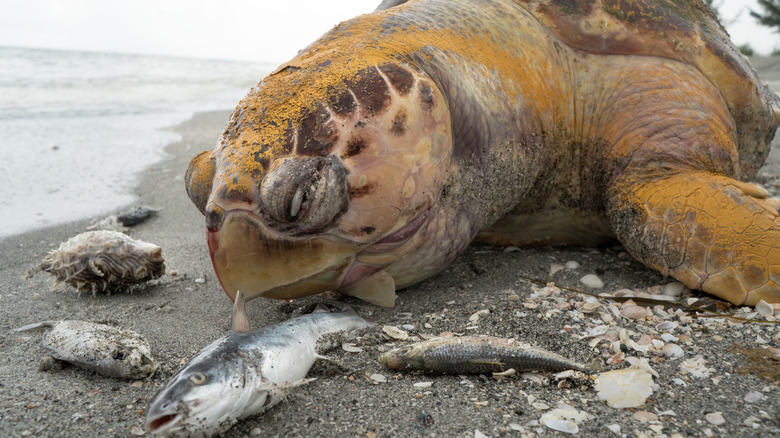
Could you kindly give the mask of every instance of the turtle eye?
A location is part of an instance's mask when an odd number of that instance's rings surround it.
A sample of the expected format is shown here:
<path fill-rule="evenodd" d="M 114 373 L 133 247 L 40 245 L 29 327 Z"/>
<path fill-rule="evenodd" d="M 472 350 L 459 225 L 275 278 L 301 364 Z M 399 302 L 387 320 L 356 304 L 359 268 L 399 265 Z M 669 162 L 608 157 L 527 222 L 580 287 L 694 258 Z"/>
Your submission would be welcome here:
<path fill-rule="evenodd" d="M 264 213 L 270 220 L 270 225 L 282 231 L 310 232 L 320 230 L 331 222 L 342 210 L 347 203 L 346 172 L 337 157 L 319 157 L 302 159 L 293 157 L 281 159 L 263 179 L 260 189 L 260 195 Z"/>
<path fill-rule="evenodd" d="M 189 380 L 196 385 L 201 385 L 206 382 L 207 378 L 205 374 L 199 372 L 192 374 L 189 378 Z"/>

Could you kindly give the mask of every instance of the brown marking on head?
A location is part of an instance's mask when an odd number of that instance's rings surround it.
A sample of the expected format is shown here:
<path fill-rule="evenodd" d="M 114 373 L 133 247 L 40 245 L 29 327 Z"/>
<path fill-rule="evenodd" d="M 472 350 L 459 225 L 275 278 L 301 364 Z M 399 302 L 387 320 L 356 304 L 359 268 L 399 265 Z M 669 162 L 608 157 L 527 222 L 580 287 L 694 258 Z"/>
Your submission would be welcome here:
<path fill-rule="evenodd" d="M 435 104 L 433 96 L 433 92 L 430 84 L 426 81 L 421 81 L 419 84 L 419 91 L 420 103 L 424 111 L 431 111 Z"/>
<path fill-rule="evenodd" d="M 349 90 L 343 90 L 339 93 L 333 92 L 329 93 L 328 100 L 328 104 L 331 110 L 338 116 L 344 118 L 348 117 L 353 112 L 357 105 L 357 103 Z"/>
<path fill-rule="evenodd" d="M 361 227 L 360 231 L 365 234 L 370 234 L 374 232 L 375 230 L 375 228 L 371 226 L 363 226 L 365 227 Z"/>
<path fill-rule="evenodd" d="M 407 121 L 408 117 L 406 112 L 404 108 L 400 108 L 396 114 L 395 114 L 390 131 L 394 136 L 399 137 L 403 136 L 407 130 Z"/>
<path fill-rule="evenodd" d="M 355 78 L 347 82 L 347 86 L 354 94 L 357 98 L 359 104 L 369 112 L 372 116 L 381 113 L 389 105 L 391 98 L 390 91 L 386 81 L 375 67 L 372 67 L 361 70 Z"/>
<path fill-rule="evenodd" d="M 414 84 L 414 78 L 410 72 L 396 64 L 392 63 L 380 65 L 379 70 L 386 76 L 394 90 L 401 96 L 404 96 L 408 94 Z"/>
<path fill-rule="evenodd" d="M 372 194 L 376 189 L 376 183 L 370 182 L 358 187 L 349 187 L 349 195 L 350 199 Z"/>
<path fill-rule="evenodd" d="M 346 150 L 341 156 L 342 159 L 349 158 L 358 154 L 367 147 L 367 146 L 362 138 L 357 137 L 351 139 L 347 144 Z"/>
<path fill-rule="evenodd" d="M 320 104 L 302 120 L 301 125 L 297 132 L 298 137 L 295 152 L 300 155 L 307 156 L 325 156 L 329 154 L 333 146 L 334 142 L 338 140 L 338 131 L 333 129 L 329 112 Z"/>

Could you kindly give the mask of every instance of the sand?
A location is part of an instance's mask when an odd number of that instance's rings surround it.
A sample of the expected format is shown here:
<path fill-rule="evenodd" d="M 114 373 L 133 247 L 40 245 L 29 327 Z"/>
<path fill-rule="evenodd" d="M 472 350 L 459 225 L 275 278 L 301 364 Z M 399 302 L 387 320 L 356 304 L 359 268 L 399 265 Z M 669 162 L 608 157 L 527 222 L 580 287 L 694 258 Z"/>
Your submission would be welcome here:
<path fill-rule="evenodd" d="M 506 252 L 492 246 L 472 245 L 458 261 L 440 275 L 400 292 L 396 308 L 383 309 L 348 298 L 342 301 L 378 323 L 354 341 L 364 351 L 350 354 L 338 348 L 329 354 L 338 362 L 315 365 L 310 375 L 318 379 L 298 390 L 267 413 L 238 423 L 226 436 L 475 436 L 476 430 L 488 436 L 560 435 L 538 423 L 541 415 L 563 403 L 590 415 L 579 427 L 579 436 L 613 436 L 607 425 L 618 425 L 623 435 L 740 436 L 780 436 L 780 398 L 776 381 L 735 371 L 748 362 L 743 354 L 731 350 L 735 344 L 754 349 L 761 341 L 777 348 L 780 335 L 777 324 L 731 323 L 724 319 L 670 318 L 681 325 L 671 333 L 690 337 L 690 343 L 680 342 L 683 358 L 665 359 L 629 348 L 626 355 L 647 358 L 659 375 L 653 395 L 638 409 L 614 409 L 598 399 L 592 383 L 582 379 L 567 379 L 560 383 L 548 375 L 540 382 L 518 376 L 501 382 L 489 376 L 452 376 L 406 375 L 385 371 L 375 360 L 381 352 L 402 343 L 383 336 L 382 325 L 413 326 L 408 333 L 419 338 L 449 332 L 518 338 L 582 362 L 588 362 L 610 347 L 605 341 L 594 351 L 581 336 L 588 327 L 603 323 L 599 313 L 583 314 L 566 309 L 568 303 L 582 302 L 587 296 L 562 291 L 548 298 L 530 298 L 537 286 L 526 277 L 578 289 L 581 276 L 595 273 L 604 283 L 603 293 L 627 288 L 641 290 L 672 282 L 629 258 L 619 246 L 604 248 L 532 248 Z M 205 243 L 203 218 L 187 198 L 182 178 L 190 158 L 199 151 L 211 148 L 229 116 L 228 112 L 202 113 L 174 128 L 183 140 L 166 148 L 171 157 L 147 170 L 137 191 L 142 204 L 162 209 L 154 218 L 127 231 L 131 236 L 161 245 L 169 275 L 131 292 L 80 296 L 71 288 L 50 289 L 53 280 L 43 272 L 27 280 L 23 275 L 61 242 L 85 230 L 90 220 L 30 232 L 0 241 L 3 262 L 0 268 L 0 436 L 93 437 L 141 435 L 147 403 L 186 359 L 227 331 L 231 303 L 223 294 L 213 272 Z M 38 371 L 45 353 L 38 332 L 15 333 L 10 330 L 40 320 L 80 319 L 134 330 L 146 337 L 162 369 L 151 379 L 135 381 L 115 380 L 69 365 L 49 371 Z M 297 308 L 329 298 L 311 297 L 289 303 L 259 299 L 248 303 L 249 320 L 254 327 L 284 320 Z M 775 195 L 780 195 L 780 154 L 776 145 L 770 160 L 758 177 Z M 655 329 L 656 322 L 631 320 L 612 314 L 617 329 L 625 328 L 634 342 Z M 712 370 L 709 377 L 697 378 L 680 374 L 680 364 L 701 355 Z M 778 80 L 777 59 L 758 61 L 766 78 Z M 550 274 L 551 265 L 577 261 L 580 267 Z M 712 425 L 705 415 L 720 412 L 726 423 Z M 761 401 L 749 403 L 743 399 L 752 390 L 764 394 Z M 376 384 L 368 376 L 381 373 L 388 381 Z M 419 382 L 434 382 L 427 389 L 413 386 Z M 609 369 L 626 367 L 625 362 L 608 365 Z M 610 314 L 607 302 L 598 310 Z"/>

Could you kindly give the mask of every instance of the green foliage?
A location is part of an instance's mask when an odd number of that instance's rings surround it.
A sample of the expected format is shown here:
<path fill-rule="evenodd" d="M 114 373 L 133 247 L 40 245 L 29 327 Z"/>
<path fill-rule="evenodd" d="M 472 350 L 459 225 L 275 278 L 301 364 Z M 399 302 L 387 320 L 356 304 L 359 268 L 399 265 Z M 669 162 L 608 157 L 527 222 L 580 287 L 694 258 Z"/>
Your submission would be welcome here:
<path fill-rule="evenodd" d="M 761 24 L 766 26 L 775 28 L 776 31 L 780 29 L 780 0 L 757 0 L 760 7 L 763 8 L 763 13 L 761 13 L 751 10 L 750 15 L 754 17 Z"/>
<path fill-rule="evenodd" d="M 753 56 L 755 53 L 753 49 L 750 45 L 746 43 L 737 47 L 738 50 L 744 55 L 750 57 L 748 56 Z"/>

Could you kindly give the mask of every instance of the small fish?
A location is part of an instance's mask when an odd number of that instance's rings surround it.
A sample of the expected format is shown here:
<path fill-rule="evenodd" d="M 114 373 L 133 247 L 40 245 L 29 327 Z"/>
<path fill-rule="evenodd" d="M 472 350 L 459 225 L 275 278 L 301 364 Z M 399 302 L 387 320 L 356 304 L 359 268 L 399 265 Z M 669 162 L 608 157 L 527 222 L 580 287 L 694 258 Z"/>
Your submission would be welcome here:
<path fill-rule="evenodd" d="M 52 328 L 42 336 L 42 343 L 53 358 L 71 363 L 110 377 L 134 379 L 138 379 L 150 376 L 157 370 L 159 364 L 151 355 L 147 342 L 142 336 L 135 332 L 127 330 L 122 330 L 106 325 L 74 320 L 48 321 L 32 324 L 17 329 L 14 331 L 24 331 L 42 328 Z"/>
<path fill-rule="evenodd" d="M 58 249 L 51 251 L 39 266 L 27 274 L 28 277 L 40 270 L 51 273 L 56 279 L 53 289 L 63 282 L 76 288 L 80 292 L 90 289 L 94 296 L 97 290 L 109 290 L 125 286 L 137 285 L 159 277 L 165 272 L 164 260 L 159 246 L 131 238 L 121 232 L 101 230 L 86 232 L 73 237 L 60 245 Z"/>
<path fill-rule="evenodd" d="M 372 325 L 348 308 L 338 313 L 319 311 L 250 332 L 245 311 L 243 293 L 238 291 L 233 310 L 233 325 L 228 335 L 217 340 L 203 349 L 194 357 L 154 396 L 147 411 L 146 430 L 153 434 L 168 436 L 209 436 L 229 430 L 238 420 L 264 411 L 281 401 L 289 389 L 307 382 L 305 376 L 316 360 L 324 357 L 317 353 L 317 341 L 326 334 L 359 329 Z"/>
<path fill-rule="evenodd" d="M 436 338 L 384 353 L 379 358 L 380 363 L 394 370 L 418 370 L 443 374 L 475 374 L 504 372 L 510 369 L 520 372 L 535 370 L 553 371 L 574 370 L 588 372 L 588 367 L 556 354 L 520 341 L 503 338 L 474 336 L 476 337 L 458 337 Z"/>
<path fill-rule="evenodd" d="M 117 216 L 117 220 L 122 226 L 129 227 L 134 226 L 143 222 L 150 218 L 160 210 L 151 208 L 146 206 L 136 206 L 128 211 Z"/>

